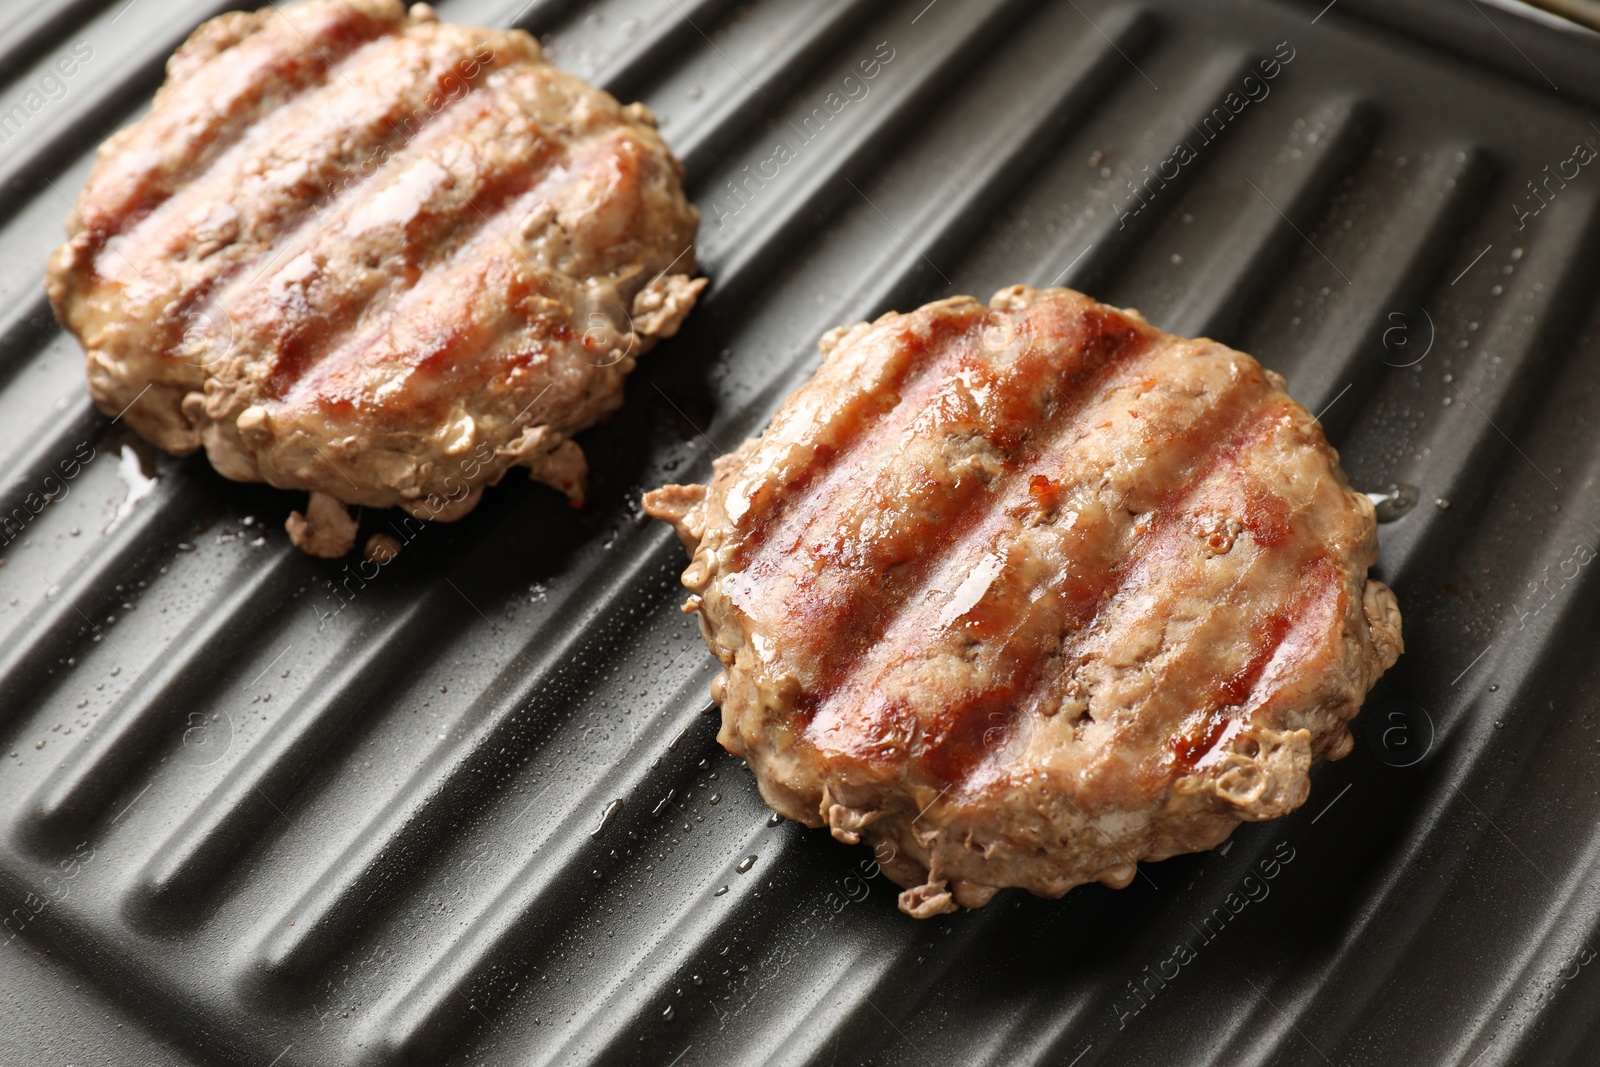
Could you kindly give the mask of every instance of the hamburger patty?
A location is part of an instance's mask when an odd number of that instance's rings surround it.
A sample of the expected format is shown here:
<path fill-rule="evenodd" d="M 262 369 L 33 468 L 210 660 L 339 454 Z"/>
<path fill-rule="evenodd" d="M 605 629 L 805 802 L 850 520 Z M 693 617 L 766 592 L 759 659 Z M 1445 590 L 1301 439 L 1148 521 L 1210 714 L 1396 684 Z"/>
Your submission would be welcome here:
<path fill-rule="evenodd" d="M 297 543 L 319 554 L 343 554 L 355 530 L 335 502 L 405 509 L 423 519 L 457 519 L 514 465 L 581 502 L 586 464 L 570 436 L 615 409 L 635 358 L 677 329 L 705 282 L 692 280 L 697 213 L 681 192 L 681 167 L 654 130 L 654 117 L 547 65 L 529 34 L 439 24 L 425 4 L 407 10 L 396 0 L 314 0 L 277 9 L 223 15 L 201 26 L 174 54 L 150 112 L 103 145 L 46 281 L 58 319 L 84 343 L 93 400 L 158 445 L 181 456 L 202 447 L 222 475 L 325 496 L 289 525 Z"/>
<path fill-rule="evenodd" d="M 723 711 L 719 742 L 749 764 L 770 807 L 848 843 L 869 842 L 901 893 L 900 908 L 917 918 L 986 903 L 1000 887 L 1018 886 L 1051 898 L 1091 879 L 1124 887 L 1140 861 L 1215 847 L 1242 821 L 1280 817 L 1307 800 L 1311 764 L 1351 750 L 1347 723 L 1402 648 L 1395 596 L 1366 573 L 1378 554 L 1373 503 L 1350 488 L 1319 425 L 1254 358 L 1212 341 L 1181 339 L 1070 290 L 1001 290 L 988 307 L 962 296 L 826 334 L 821 368 L 784 403 L 764 433 L 715 463 L 711 486 L 667 486 L 645 496 L 646 511 L 674 523 L 693 560 L 682 578 L 711 648 L 725 667 L 711 688 Z"/>

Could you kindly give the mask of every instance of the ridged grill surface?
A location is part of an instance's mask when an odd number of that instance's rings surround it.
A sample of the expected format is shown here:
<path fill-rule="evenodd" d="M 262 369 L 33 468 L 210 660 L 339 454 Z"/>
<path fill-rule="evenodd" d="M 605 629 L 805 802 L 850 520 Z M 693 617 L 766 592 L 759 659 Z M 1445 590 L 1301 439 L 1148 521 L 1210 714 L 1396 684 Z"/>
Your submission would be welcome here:
<path fill-rule="evenodd" d="M 1389 19 L 1414 28 L 1438 12 L 1439 45 L 1358 18 L 1369 5 L 1165 0 L 827 2 L 443 0 L 442 20 L 532 28 L 557 64 L 658 112 L 704 219 L 697 252 L 712 283 L 680 335 L 644 357 L 618 419 L 579 437 L 591 462 L 590 504 L 574 512 L 550 489 L 507 482 L 461 523 L 425 527 L 384 567 L 303 558 L 281 530 L 295 498 L 156 453 L 87 402 L 78 345 L 53 325 L 39 279 L 100 138 L 141 111 L 175 45 L 221 3 L 0 3 L 0 612 L 0 888 L 9 940 L 0 980 L 0 1062 L 788 1063 L 1355 1064 L 1592 1062 L 1600 997 L 1600 736 L 1591 563 L 1600 551 L 1598 440 L 1600 206 L 1600 122 L 1567 71 L 1600 46 L 1521 25 L 1495 6 L 1406 3 Z M 1408 651 L 1356 721 L 1357 750 L 1314 773 L 1311 800 L 1286 820 L 1246 826 L 1214 852 L 1149 865 L 1126 891 L 1087 886 L 1054 903 L 1008 891 L 983 910 L 913 923 L 865 851 L 768 817 L 747 771 L 717 748 L 706 689 L 715 667 L 680 604 L 681 546 L 636 507 L 643 488 L 700 479 L 816 367 L 815 339 L 828 328 L 955 293 L 988 294 L 1009 283 L 1070 285 L 1180 334 L 1206 334 L 1256 355 L 1323 424 L 1358 489 L 1416 488 L 1418 503 L 1382 528 L 1378 574 L 1401 598 Z"/>

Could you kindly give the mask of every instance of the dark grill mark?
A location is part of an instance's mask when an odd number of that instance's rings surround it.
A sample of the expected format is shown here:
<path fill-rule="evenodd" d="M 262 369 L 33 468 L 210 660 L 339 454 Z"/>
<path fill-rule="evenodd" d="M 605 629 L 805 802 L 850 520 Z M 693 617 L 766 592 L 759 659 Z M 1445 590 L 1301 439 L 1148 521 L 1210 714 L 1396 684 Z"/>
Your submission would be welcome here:
<path fill-rule="evenodd" d="M 1181 527 L 1188 502 L 1222 469 L 1271 429 L 1278 416 L 1276 410 L 1220 404 L 1213 406 L 1195 430 L 1204 442 L 1228 435 L 1220 446 L 1201 453 L 1200 461 L 1182 473 L 1127 554 L 1117 559 L 1079 560 L 1079 572 L 1064 575 L 1058 587 L 1029 607 L 1031 612 L 1054 611 L 1058 626 L 1029 629 L 1027 619 L 996 618 L 981 626 L 979 636 L 992 640 L 1001 624 L 1011 627 L 1013 634 L 1030 634 L 1021 643 L 1013 636 L 1002 648 L 1001 684 L 969 700 L 952 705 L 943 716 L 948 721 L 924 753 L 924 771 L 942 782 L 964 782 L 983 760 L 985 752 L 958 751 L 948 756 L 940 751 L 947 737 L 965 737 L 977 730 L 976 719 L 984 719 L 986 726 L 1012 730 L 1023 707 L 1051 680 L 1042 669 L 1051 662 L 1071 661 L 1071 648 L 1081 636 L 1095 631 L 1100 617 L 1144 561 L 1159 552 L 1164 541 L 1187 536 Z M 1030 495 L 1036 483 L 1029 479 Z"/>
<path fill-rule="evenodd" d="M 320 64 L 321 74 L 278 87 L 282 93 L 260 105 L 265 111 L 245 109 L 238 125 L 227 132 L 228 152 L 218 143 L 175 173 L 138 179 L 151 189 L 148 210 L 121 218 L 114 229 L 120 233 L 100 255 L 96 274 L 115 283 L 125 275 L 165 275 L 140 264 L 188 260 L 199 241 L 192 216 L 198 208 L 221 201 L 237 205 L 240 253 L 194 257 L 205 269 L 185 274 L 184 288 L 150 330 L 150 345 L 169 354 L 191 326 L 191 317 L 214 297 L 226 301 L 229 284 L 263 282 L 263 269 L 280 269 L 339 222 L 417 143 L 449 144 L 435 133 L 440 118 L 460 125 L 475 114 L 473 101 L 490 67 L 480 63 L 476 77 L 463 80 L 459 72 L 476 59 L 464 39 L 399 36 L 382 48 L 360 49 L 373 41 L 356 30 L 375 28 L 347 13 L 322 20 L 331 43 L 284 26 L 288 37 L 267 39 L 265 30 L 237 47 L 264 39 L 280 50 L 274 56 L 299 56 L 307 70 Z M 278 348 L 289 374 L 274 374 L 272 388 L 282 391 L 303 370 L 310 339 L 284 338 Z M 415 108 L 407 95 L 419 73 L 443 103 L 438 109 Z M 117 201 L 116 174 L 94 181 L 83 202 L 92 216 L 97 196 Z M 235 48 L 203 65 L 191 78 L 204 85 L 216 66 L 233 61 Z M 166 194 L 180 177 L 187 183 L 179 192 Z M 445 85 L 455 85 L 455 96 L 438 95 Z M 132 154 L 122 151 L 113 157 L 115 167 Z M 335 72 L 331 66 L 345 52 L 348 60 Z"/>
<path fill-rule="evenodd" d="M 768 605 L 793 623 L 794 641 L 812 650 L 818 673 L 807 681 L 824 708 L 835 695 L 846 700 L 861 687 L 850 684 L 868 660 L 866 655 L 892 628 L 950 551 L 991 520 L 994 510 L 984 500 L 1005 501 L 1017 479 L 1026 477 L 1018 456 L 1030 438 L 1069 437 L 1073 420 L 1104 391 L 1108 378 L 1133 366 L 1159 334 L 1112 310 L 1073 307 L 1064 325 L 1050 318 L 1059 309 L 1041 308 L 1038 338 L 1012 365 L 999 371 L 979 355 L 974 334 L 982 319 L 970 319 L 964 336 L 953 336 L 906 389 L 896 410 L 868 435 L 863 427 L 845 458 L 836 460 L 826 484 L 790 512 L 786 536 L 767 539 L 746 566 L 774 588 L 773 581 L 794 583 L 791 593 Z M 849 457 L 871 458 L 886 441 L 900 442 L 938 404 L 942 387 L 960 375 L 988 397 L 974 426 L 1004 457 L 1005 473 L 992 485 L 975 476 L 960 476 L 940 493 L 929 479 L 930 503 L 919 510 L 900 509 L 881 475 L 864 491 L 855 487 Z M 887 522 L 890 531 L 874 539 L 854 538 L 839 530 L 840 519 L 866 500 L 868 516 Z M 967 423 L 958 415 L 934 428 L 933 439 Z M 805 536 L 814 531 L 812 547 L 802 547 Z M 919 341 L 919 358 L 928 349 Z"/>
<path fill-rule="evenodd" d="M 389 294 L 390 287 L 414 295 L 455 282 L 448 265 L 451 259 L 470 254 L 518 263 L 522 254 L 506 237 L 505 209 L 541 181 L 557 157 L 550 144 L 532 129 L 527 136 L 539 145 L 529 159 L 487 174 L 471 175 L 482 183 L 467 203 L 444 211 L 424 200 L 404 225 L 405 243 L 400 262 L 388 265 L 401 271 L 397 284 L 370 294 L 339 290 L 340 299 L 322 311 L 283 315 L 281 320 L 292 335 L 291 344 L 280 343 L 266 388 L 272 396 L 286 400 L 320 362 L 334 369 L 371 352 L 393 348 L 393 326 L 407 313 L 407 297 Z M 393 169 L 425 161 L 473 123 L 491 116 L 493 104 L 485 102 L 469 107 L 461 104 L 459 118 L 438 122 L 411 146 L 407 156 L 394 162 Z M 456 328 L 439 334 L 438 343 L 423 345 L 428 354 L 421 362 L 437 371 L 443 368 L 441 361 L 469 360 L 493 334 Z M 319 233 L 308 252 L 342 239 L 340 226 Z M 326 397 L 330 407 L 348 408 L 354 397 L 330 392 Z M 382 314 L 368 315 L 374 298 L 385 298 L 393 303 Z M 467 281 L 480 291 L 486 282 L 480 270 Z M 357 203 L 340 212 L 346 220 L 360 208 Z M 365 323 L 357 337 L 349 336 L 359 321 Z M 461 309 L 465 318 L 474 319 L 471 306 Z M 272 310 L 250 316 L 272 318 Z M 370 192 L 380 196 L 384 189 L 371 187 Z M 246 293 L 247 302 L 257 294 Z"/>
<path fill-rule="evenodd" d="M 1284 608 L 1265 617 L 1256 624 L 1251 635 L 1252 656 L 1235 672 L 1219 682 L 1188 731 L 1174 738 L 1171 748 L 1179 772 L 1191 770 L 1223 737 L 1230 722 L 1253 703 L 1262 675 L 1299 623 L 1309 616 L 1314 606 L 1339 591 L 1338 568 L 1327 555 L 1317 555 L 1302 568 L 1298 585 Z"/>
<path fill-rule="evenodd" d="M 249 133 L 257 121 L 289 99 L 325 83 L 334 67 L 352 53 L 396 27 L 343 5 L 313 10 L 305 24 L 291 24 L 281 12 L 264 27 L 212 59 L 180 83 L 176 95 L 181 103 L 164 112 L 161 126 L 141 129 L 140 138 L 113 156 L 105 170 L 95 175 L 84 197 L 82 253 L 86 261 L 95 258 L 111 237 L 124 232 L 165 201 L 176 187 L 207 168 L 222 153 Z M 171 148 L 175 140 L 191 149 L 174 155 L 176 166 L 151 163 L 148 153 Z"/>

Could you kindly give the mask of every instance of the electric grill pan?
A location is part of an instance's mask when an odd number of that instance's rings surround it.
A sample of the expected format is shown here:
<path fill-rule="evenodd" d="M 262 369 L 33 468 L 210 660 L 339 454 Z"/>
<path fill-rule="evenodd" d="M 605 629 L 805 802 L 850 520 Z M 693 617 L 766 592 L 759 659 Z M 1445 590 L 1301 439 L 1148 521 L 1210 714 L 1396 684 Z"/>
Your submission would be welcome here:
<path fill-rule="evenodd" d="M 461 523 L 428 526 L 386 567 L 302 557 L 281 529 L 295 498 L 156 453 L 87 402 L 78 345 L 54 325 L 39 282 L 99 140 L 143 109 L 172 48 L 224 4 L 174 0 L 0 3 L 0 683 L 0 1064 L 462 1064 L 1535 1064 L 1600 1062 L 1600 679 L 1592 561 L 1600 550 L 1600 161 L 1576 162 L 1600 137 L 1600 38 L 1478 0 L 1143 0 L 734 3 L 723 0 L 444 0 L 441 19 L 531 28 L 557 63 L 658 111 L 703 214 L 701 260 L 713 284 L 681 335 L 644 359 L 617 419 L 581 437 L 594 471 L 590 505 L 575 512 L 544 487 L 508 481 Z M 864 850 L 768 816 L 748 773 L 714 744 L 713 663 L 679 605 L 682 548 L 637 508 L 642 488 L 703 477 L 816 366 L 815 339 L 828 327 L 1015 282 L 1072 285 L 1182 334 L 1208 334 L 1258 355 L 1324 423 L 1357 487 L 1384 496 L 1380 575 L 1400 593 L 1408 651 L 1367 702 L 1351 757 L 1316 769 L 1310 801 L 1288 819 L 1244 827 L 1216 851 L 1146 866 L 1126 891 L 1088 885 L 1052 902 L 1008 890 L 985 909 L 915 923 Z"/>

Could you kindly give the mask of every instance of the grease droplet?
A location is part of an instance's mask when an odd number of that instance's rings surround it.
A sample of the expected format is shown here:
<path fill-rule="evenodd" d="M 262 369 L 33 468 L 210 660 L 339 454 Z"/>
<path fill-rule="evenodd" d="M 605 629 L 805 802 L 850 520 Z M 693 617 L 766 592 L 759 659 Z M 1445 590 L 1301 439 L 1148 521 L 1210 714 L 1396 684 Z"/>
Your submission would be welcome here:
<path fill-rule="evenodd" d="M 612 819 L 624 807 L 624 802 L 621 798 L 611 801 L 604 810 L 599 824 L 591 834 L 590 837 L 598 837 Z"/>
<path fill-rule="evenodd" d="M 1391 483 L 1384 492 L 1367 494 L 1374 505 L 1378 522 L 1392 522 L 1407 514 L 1416 504 L 1420 496 L 1418 488 L 1407 483 Z"/>

